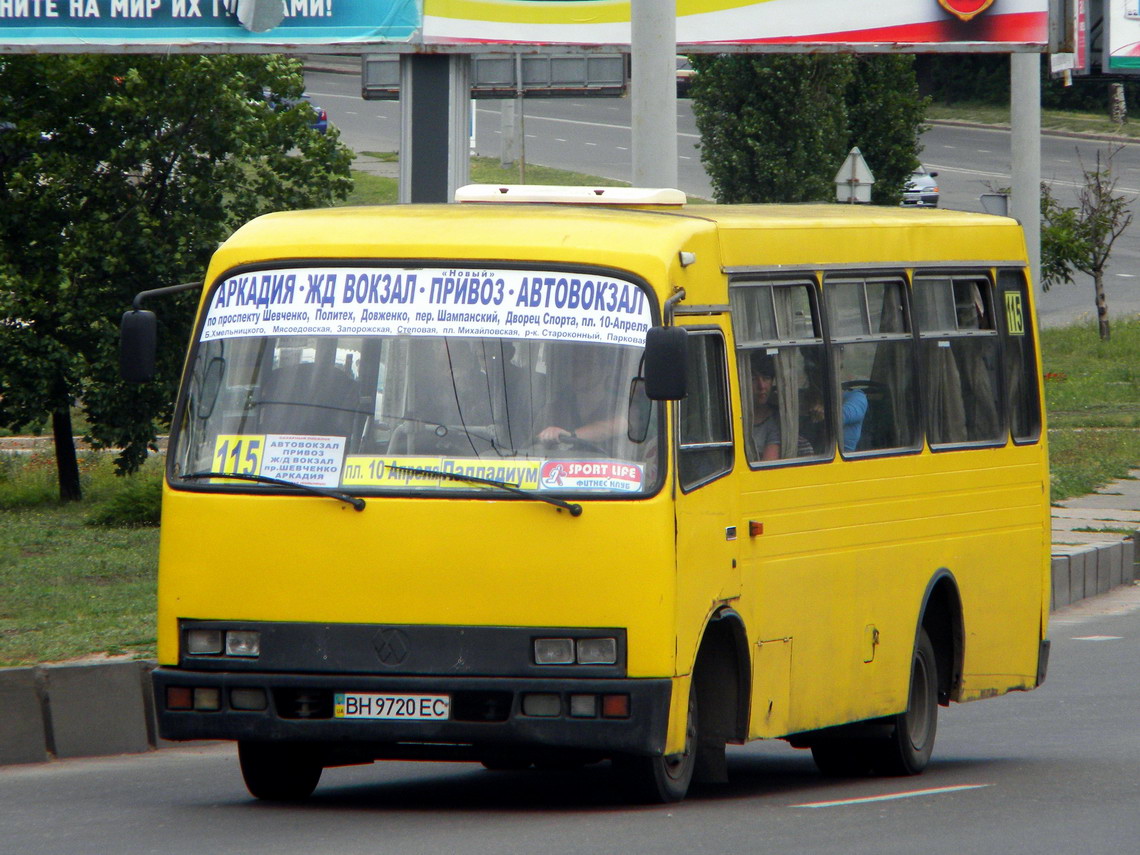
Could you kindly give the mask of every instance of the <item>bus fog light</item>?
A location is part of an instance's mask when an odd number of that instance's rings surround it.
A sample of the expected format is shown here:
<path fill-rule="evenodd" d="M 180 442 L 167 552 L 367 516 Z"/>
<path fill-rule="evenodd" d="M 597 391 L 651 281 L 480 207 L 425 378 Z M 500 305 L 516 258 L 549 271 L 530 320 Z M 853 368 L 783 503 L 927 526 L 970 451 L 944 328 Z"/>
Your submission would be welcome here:
<path fill-rule="evenodd" d="M 554 717 L 560 715 L 561 709 L 560 696 L 556 694 L 525 694 L 522 699 L 522 709 L 525 716 Z"/>
<path fill-rule="evenodd" d="M 210 688 L 202 687 L 193 689 L 193 708 L 198 711 L 216 711 L 221 709 L 221 701 L 220 690 L 216 688 Z"/>
<path fill-rule="evenodd" d="M 606 718 L 630 718 L 630 696 L 622 694 L 615 695 L 606 695 L 602 696 L 602 716 Z"/>
<path fill-rule="evenodd" d="M 256 711 L 264 711 L 268 705 L 266 692 L 260 688 L 235 688 L 230 691 L 230 707 L 235 710 Z"/>
<path fill-rule="evenodd" d="M 226 636 L 226 655 L 240 657 L 258 657 L 260 653 L 260 633 L 256 631 L 227 631 Z"/>
<path fill-rule="evenodd" d="M 191 629 L 186 632 L 186 650 L 189 655 L 203 655 L 220 654 L 223 649 L 223 634 L 221 630 L 209 629 Z"/>
<path fill-rule="evenodd" d="M 577 640 L 577 663 L 582 664 L 594 664 L 611 665 L 617 662 L 617 647 L 615 638 L 584 638 Z"/>
<path fill-rule="evenodd" d="M 534 649 L 535 663 L 539 665 L 550 665 L 573 664 L 575 660 L 574 645 L 573 639 L 567 638 L 543 638 L 534 640 Z"/>
<path fill-rule="evenodd" d="M 597 716 L 597 696 L 593 695 L 570 695 L 570 715 L 573 717 L 583 717 L 592 718 Z"/>

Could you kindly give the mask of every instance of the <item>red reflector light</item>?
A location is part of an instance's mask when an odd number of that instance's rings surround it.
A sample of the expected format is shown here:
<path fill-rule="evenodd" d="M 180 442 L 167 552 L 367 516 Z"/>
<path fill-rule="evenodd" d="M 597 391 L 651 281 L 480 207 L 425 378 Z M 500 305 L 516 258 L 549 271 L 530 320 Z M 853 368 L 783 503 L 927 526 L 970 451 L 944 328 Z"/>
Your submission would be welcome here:
<path fill-rule="evenodd" d="M 606 718 L 626 718 L 630 717 L 630 699 L 628 695 L 606 695 L 602 696 L 602 716 Z"/>
<path fill-rule="evenodd" d="M 190 710 L 193 706 L 193 690 L 188 687 L 167 687 L 166 694 L 166 708 L 170 710 Z"/>

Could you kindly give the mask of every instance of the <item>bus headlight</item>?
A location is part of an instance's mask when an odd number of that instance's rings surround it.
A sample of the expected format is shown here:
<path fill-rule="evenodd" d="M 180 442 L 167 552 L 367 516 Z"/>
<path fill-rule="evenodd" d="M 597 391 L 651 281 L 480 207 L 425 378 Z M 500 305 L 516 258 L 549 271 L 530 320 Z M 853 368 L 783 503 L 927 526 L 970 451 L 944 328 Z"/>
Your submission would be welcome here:
<path fill-rule="evenodd" d="M 576 646 L 577 650 L 577 663 L 582 664 L 594 664 L 611 665 L 617 662 L 617 651 L 616 638 L 583 638 L 577 640 Z"/>
<path fill-rule="evenodd" d="M 223 631 L 215 629 L 192 629 L 187 631 L 185 636 L 187 653 L 193 655 L 219 655 L 223 649 Z"/>
<path fill-rule="evenodd" d="M 254 658 L 260 656 L 260 632 L 254 631 L 231 630 L 225 633 L 225 653 L 229 656 Z"/>
<path fill-rule="evenodd" d="M 612 637 L 594 638 L 543 638 L 534 640 L 534 660 L 536 665 L 612 665 L 617 663 L 617 641 Z"/>

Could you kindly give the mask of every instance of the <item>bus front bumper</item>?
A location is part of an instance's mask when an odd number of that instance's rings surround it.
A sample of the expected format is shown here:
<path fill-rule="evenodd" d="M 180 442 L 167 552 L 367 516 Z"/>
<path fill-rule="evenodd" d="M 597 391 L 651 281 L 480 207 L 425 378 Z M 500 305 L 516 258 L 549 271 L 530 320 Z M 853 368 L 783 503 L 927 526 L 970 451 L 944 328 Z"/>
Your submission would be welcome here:
<path fill-rule="evenodd" d="M 376 756 L 431 756 L 447 746 L 471 749 L 476 756 L 483 749 L 570 749 L 603 754 L 662 754 L 666 739 L 672 683 L 671 679 L 551 679 L 492 677 L 424 677 L 195 671 L 161 666 L 152 673 L 159 737 L 169 740 L 237 740 L 358 744 Z M 399 714 L 412 710 L 443 717 L 349 717 L 371 703 Z"/>

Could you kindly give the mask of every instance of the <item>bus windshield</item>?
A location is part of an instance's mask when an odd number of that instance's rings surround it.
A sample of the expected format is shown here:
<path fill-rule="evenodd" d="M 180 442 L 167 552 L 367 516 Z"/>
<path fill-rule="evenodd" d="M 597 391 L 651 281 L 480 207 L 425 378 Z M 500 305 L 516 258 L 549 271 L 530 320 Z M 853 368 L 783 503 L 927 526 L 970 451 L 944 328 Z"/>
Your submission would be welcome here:
<path fill-rule="evenodd" d="M 248 479 L 202 478 L 202 473 L 229 473 L 360 493 L 465 495 L 486 490 L 478 479 L 551 494 L 646 494 L 657 491 L 660 451 L 658 405 L 648 402 L 637 379 L 650 310 L 645 293 L 632 283 L 608 277 L 510 271 L 398 270 L 387 268 L 350 272 L 335 269 L 275 271 L 225 279 L 211 295 L 189 370 L 169 458 L 173 483 L 193 481 L 236 490 L 260 489 Z M 476 300 L 489 295 L 487 305 L 459 306 L 455 285 L 439 284 L 449 279 L 476 282 Z M 355 300 L 361 291 L 373 304 Z"/>

